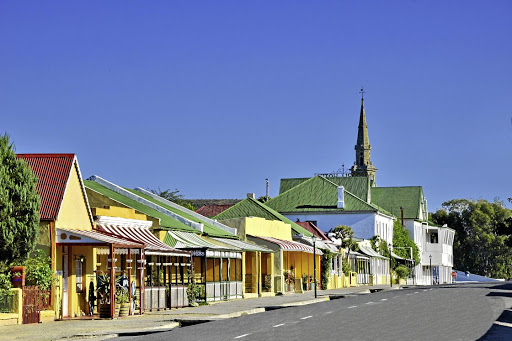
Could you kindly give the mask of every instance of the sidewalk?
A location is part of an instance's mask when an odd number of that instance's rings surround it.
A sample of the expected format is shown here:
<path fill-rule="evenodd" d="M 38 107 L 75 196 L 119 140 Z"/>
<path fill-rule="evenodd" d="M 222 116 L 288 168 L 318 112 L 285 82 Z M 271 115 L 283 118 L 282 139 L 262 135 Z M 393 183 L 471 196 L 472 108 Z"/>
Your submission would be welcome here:
<path fill-rule="evenodd" d="M 139 335 L 165 331 L 177 327 L 181 324 L 188 325 L 263 312 L 281 307 L 285 307 L 317 303 L 345 295 L 365 294 L 378 290 L 390 290 L 389 286 L 364 286 L 358 287 L 329 290 L 319 290 L 316 300 L 312 291 L 301 294 L 289 294 L 281 296 L 223 301 L 209 305 L 161 311 L 147 312 L 143 315 L 111 320 L 73 320 L 57 321 L 39 324 L 6 326 L 0 328 L 1 339 L 18 340 L 58 340 L 65 339 L 70 340 L 95 339 L 100 340 L 125 335 Z M 395 285 L 392 289 L 399 289 Z"/>

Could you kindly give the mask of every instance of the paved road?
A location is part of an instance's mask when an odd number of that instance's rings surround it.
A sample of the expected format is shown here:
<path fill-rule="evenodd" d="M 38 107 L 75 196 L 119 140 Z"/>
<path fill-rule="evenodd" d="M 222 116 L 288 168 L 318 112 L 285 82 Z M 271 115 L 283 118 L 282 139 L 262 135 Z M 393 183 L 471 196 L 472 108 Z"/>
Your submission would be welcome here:
<path fill-rule="evenodd" d="M 123 340 L 240 340 L 244 341 L 257 340 L 435 340 L 477 340 L 486 334 L 496 320 L 504 310 L 512 307 L 512 284 L 501 283 L 497 284 L 464 285 L 428 288 L 414 288 L 354 296 L 306 306 L 287 308 L 227 320 L 211 322 L 193 326 L 177 328 L 172 331 L 132 338 L 124 336 Z M 512 328 L 504 328 L 508 332 Z"/>

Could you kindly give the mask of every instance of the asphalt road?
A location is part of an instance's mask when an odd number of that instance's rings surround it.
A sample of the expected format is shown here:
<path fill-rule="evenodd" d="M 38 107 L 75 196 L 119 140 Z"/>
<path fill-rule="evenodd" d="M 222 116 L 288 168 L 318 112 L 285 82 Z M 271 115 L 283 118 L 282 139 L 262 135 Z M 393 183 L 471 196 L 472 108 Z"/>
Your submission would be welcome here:
<path fill-rule="evenodd" d="M 239 340 L 243 341 L 258 340 L 393 340 L 476 340 L 485 335 L 504 310 L 512 307 L 512 284 L 501 283 L 499 284 L 478 284 L 456 285 L 441 287 L 420 287 L 355 296 L 304 306 L 280 309 L 237 318 L 178 328 L 171 331 L 131 338 L 125 336 L 122 340 Z M 503 327 L 507 333 L 512 328 Z M 488 333 L 486 340 L 500 338 L 490 338 Z"/>

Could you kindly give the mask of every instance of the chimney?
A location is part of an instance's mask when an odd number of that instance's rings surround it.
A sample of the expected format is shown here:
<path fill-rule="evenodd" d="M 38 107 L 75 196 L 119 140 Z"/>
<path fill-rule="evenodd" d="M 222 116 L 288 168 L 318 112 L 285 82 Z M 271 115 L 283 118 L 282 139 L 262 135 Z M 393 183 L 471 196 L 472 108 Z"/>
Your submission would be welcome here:
<path fill-rule="evenodd" d="M 338 189 L 338 195 L 337 204 L 337 208 L 339 208 L 343 209 L 344 207 L 344 188 L 343 186 L 339 186 Z"/>
<path fill-rule="evenodd" d="M 255 199 L 255 193 L 247 193 L 247 198 Z"/>

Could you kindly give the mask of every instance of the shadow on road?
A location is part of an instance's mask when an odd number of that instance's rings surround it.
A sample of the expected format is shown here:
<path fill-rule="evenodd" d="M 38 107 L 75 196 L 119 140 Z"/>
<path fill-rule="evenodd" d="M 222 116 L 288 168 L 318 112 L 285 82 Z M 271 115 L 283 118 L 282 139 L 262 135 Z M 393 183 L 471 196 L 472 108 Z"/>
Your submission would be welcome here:
<path fill-rule="evenodd" d="M 491 327 L 482 337 L 478 339 L 478 341 L 503 340 L 512 340 L 512 310 L 505 310 Z"/>

